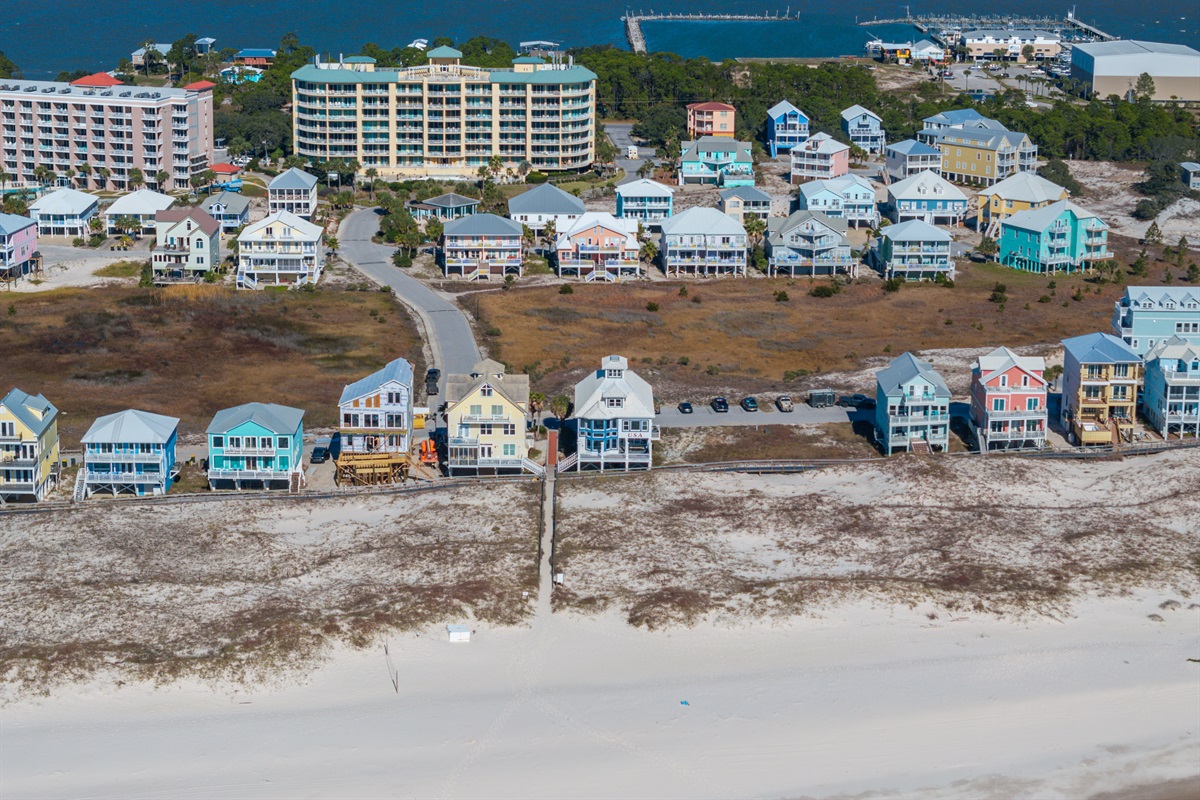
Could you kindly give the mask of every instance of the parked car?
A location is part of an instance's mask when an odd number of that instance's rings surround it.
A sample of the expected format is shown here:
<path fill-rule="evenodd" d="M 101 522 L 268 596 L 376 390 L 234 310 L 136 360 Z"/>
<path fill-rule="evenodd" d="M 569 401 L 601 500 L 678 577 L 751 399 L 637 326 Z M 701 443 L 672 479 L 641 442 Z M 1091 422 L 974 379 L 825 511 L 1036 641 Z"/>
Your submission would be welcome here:
<path fill-rule="evenodd" d="M 441 374 L 440 370 L 436 368 L 431 368 L 426 371 L 425 382 L 436 382 L 440 380 Z"/>
<path fill-rule="evenodd" d="M 776 403 L 777 408 L 782 412 L 794 412 L 794 402 L 790 396 L 784 395 L 777 398 Z"/>
<path fill-rule="evenodd" d="M 310 462 L 314 464 L 325 463 L 330 457 L 329 449 L 327 447 L 319 446 L 313 449 L 310 459 Z"/>
<path fill-rule="evenodd" d="M 678 407 L 678 411 L 682 414 L 691 414 L 695 412 L 691 403 L 686 401 L 679 403 Z"/>
<path fill-rule="evenodd" d="M 838 401 L 838 405 L 844 407 L 851 407 L 863 409 L 871 409 L 875 408 L 876 402 L 874 399 L 862 394 L 856 394 L 849 396 L 844 396 Z"/>
<path fill-rule="evenodd" d="M 711 406 L 714 412 L 721 413 L 725 413 L 729 411 L 729 405 L 727 399 L 722 396 L 717 396 L 711 402 Z"/>
<path fill-rule="evenodd" d="M 757 402 L 754 397 L 747 397 L 742 400 L 740 404 L 744 411 L 749 412 L 755 412 L 759 411 Z"/>

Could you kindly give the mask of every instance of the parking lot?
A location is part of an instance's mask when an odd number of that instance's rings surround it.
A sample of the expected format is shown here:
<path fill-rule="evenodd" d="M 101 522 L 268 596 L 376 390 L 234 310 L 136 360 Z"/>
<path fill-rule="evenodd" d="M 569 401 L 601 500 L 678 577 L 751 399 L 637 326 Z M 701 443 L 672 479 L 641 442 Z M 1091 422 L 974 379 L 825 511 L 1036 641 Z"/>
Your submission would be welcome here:
<path fill-rule="evenodd" d="M 693 414 L 680 413 L 677 406 L 664 406 L 656 416 L 655 423 L 661 428 L 775 425 L 786 424 L 797 425 L 847 422 L 871 418 L 871 411 L 835 406 L 814 409 L 805 403 L 797 402 L 792 412 L 782 412 L 765 399 L 760 400 L 758 412 L 747 412 L 738 404 L 739 398 L 728 398 L 730 402 L 729 411 L 719 413 L 714 411 L 709 402 L 693 402 Z"/>

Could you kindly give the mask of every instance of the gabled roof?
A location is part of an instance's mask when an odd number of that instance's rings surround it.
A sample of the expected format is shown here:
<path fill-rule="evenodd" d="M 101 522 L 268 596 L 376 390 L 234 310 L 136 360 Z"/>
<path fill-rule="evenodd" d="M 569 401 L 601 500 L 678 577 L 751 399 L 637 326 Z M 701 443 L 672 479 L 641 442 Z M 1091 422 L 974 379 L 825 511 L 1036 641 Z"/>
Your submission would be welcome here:
<path fill-rule="evenodd" d="M 892 361 L 888 367 L 877 373 L 877 382 L 885 397 L 901 394 L 904 386 L 919 378 L 929 382 L 934 388 L 934 395 L 939 398 L 949 398 L 951 394 L 943 379 L 930 363 L 919 359 L 911 353 L 906 352 Z"/>
<path fill-rule="evenodd" d="M 641 179 L 616 186 L 616 192 L 623 197 L 672 197 L 675 191 L 670 187 L 649 179 Z"/>
<path fill-rule="evenodd" d="M 228 212 L 238 215 L 242 214 L 250 206 L 250 199 L 239 193 L 226 191 L 222 191 L 205 199 L 201 206 L 203 209 L 211 214 L 213 205 L 218 204 L 224 205 Z"/>
<path fill-rule="evenodd" d="M 217 411 L 205 432 L 211 434 L 221 434 L 231 430 L 247 422 L 252 422 L 275 434 L 293 434 L 300 425 L 305 412 L 303 410 L 275 404 L 253 402 Z"/>
<path fill-rule="evenodd" d="M 734 161 L 748 163 L 752 161 L 751 150 L 751 144 L 724 137 L 710 136 L 703 136 L 696 140 L 682 143 L 681 160 L 686 160 L 689 156 L 698 157 L 706 153 L 716 152 L 723 153 L 734 152 Z"/>
<path fill-rule="evenodd" d="M 830 155 L 840 152 L 849 150 L 849 146 L 834 139 L 828 134 L 822 132 L 812 136 L 801 145 L 792 149 L 793 154 L 800 155 L 804 152 L 813 152 Z"/>
<path fill-rule="evenodd" d="M 265 218 L 247 226 L 238 237 L 239 241 L 244 237 L 249 239 L 254 237 L 261 231 L 270 225 L 278 223 L 294 229 L 299 232 L 302 238 L 308 239 L 319 240 L 323 233 L 322 228 L 288 211 L 282 210 L 274 213 Z"/>
<path fill-rule="evenodd" d="M 733 198 L 738 198 L 744 200 L 763 202 L 771 203 L 771 196 L 757 187 L 744 186 L 742 187 L 735 187 L 726 189 L 720 192 L 720 199 L 727 200 Z"/>
<path fill-rule="evenodd" d="M 430 58 L 462 58 L 462 52 L 451 47 L 443 45 L 427 51 L 426 55 Z"/>
<path fill-rule="evenodd" d="M 989 121 L 969 124 L 962 128 L 944 129 L 937 134 L 935 142 L 939 144 L 955 144 L 996 151 L 1000 150 L 1006 144 L 1013 148 L 1019 148 L 1028 136 L 1022 132 L 1006 130 L 999 122 Z"/>
<path fill-rule="evenodd" d="M 411 393 L 413 378 L 413 372 L 411 364 L 403 358 L 397 358 L 386 365 L 381 369 L 362 379 L 346 386 L 341 395 L 338 405 L 344 405 L 369 394 L 377 390 L 383 385 L 390 382 L 397 382 L 409 388 Z"/>
<path fill-rule="evenodd" d="M 176 224 L 190 219 L 202 232 L 211 237 L 220 231 L 220 223 L 200 206 L 176 209 L 170 209 L 157 212 L 155 216 L 155 223 Z"/>
<path fill-rule="evenodd" d="M 223 162 L 214 164 L 209 168 L 215 173 L 223 175 L 230 175 L 235 174 L 241 171 L 241 168 L 235 165 L 228 163 Z"/>
<path fill-rule="evenodd" d="M 923 120 L 925 127 L 931 127 L 935 125 L 944 125 L 953 126 L 962 125 L 976 121 L 986 119 L 983 115 L 973 108 L 953 109 L 937 113 Z"/>
<path fill-rule="evenodd" d="M 216 84 L 210 81 L 205 80 L 201 80 L 186 85 L 182 87 L 184 90 L 193 91 L 203 91 L 210 90 L 216 86 Z"/>
<path fill-rule="evenodd" d="M 105 215 L 111 217 L 127 215 L 148 215 L 171 208 L 176 201 L 174 197 L 148 189 L 140 189 L 134 192 L 118 197 L 105 211 Z"/>
<path fill-rule="evenodd" d="M 869 193 L 874 197 L 875 189 L 866 179 L 858 175 L 849 174 L 834 178 L 809 181 L 799 186 L 798 190 L 806 199 L 827 191 L 844 198 L 850 188 L 857 188 Z"/>
<path fill-rule="evenodd" d="M 1176 287 L 1154 286 L 1132 286 L 1127 288 L 1123 299 L 1126 306 L 1141 308 L 1161 308 L 1168 302 L 1172 303 L 1178 308 L 1184 308 L 1188 302 L 1200 303 L 1200 288 L 1180 286 Z"/>
<path fill-rule="evenodd" d="M 850 121 L 865 114 L 873 118 L 878 121 L 882 121 L 879 115 L 860 105 L 856 104 L 841 112 L 841 116 L 845 121 Z"/>
<path fill-rule="evenodd" d="M 12 214 L 0 213 L 0 234 L 11 235 L 36 224 L 31 218 Z"/>
<path fill-rule="evenodd" d="M 849 226 L 844 218 L 830 217 L 823 212 L 805 209 L 796 211 L 791 214 L 785 219 L 771 225 L 770 242 L 774 245 L 786 245 L 785 237 L 794 229 L 810 221 L 817 223 L 843 236 L 841 244 L 848 244 L 845 234 Z"/>
<path fill-rule="evenodd" d="M 806 120 L 810 119 L 804 112 L 788 101 L 784 100 L 777 103 L 768 110 L 768 114 L 771 119 L 776 119 L 788 113 L 797 113 Z"/>
<path fill-rule="evenodd" d="M 1042 232 L 1065 212 L 1070 212 L 1077 220 L 1092 219 L 1099 219 L 1098 215 L 1088 211 L 1067 200 L 1061 200 L 1051 204 L 1035 209 L 1028 209 L 1017 213 L 1001 221 L 1002 226 L 1013 227 L 1036 232 Z"/>
<path fill-rule="evenodd" d="M 724 103 L 713 101 L 701 102 L 689 104 L 687 107 L 688 109 L 704 111 L 737 111 L 734 106 Z"/>
<path fill-rule="evenodd" d="M 67 215 L 79 215 L 98 203 L 97 198 L 89 194 L 70 188 L 63 188 L 39 198 L 29 206 L 29 210 L 50 215 L 60 214 Z"/>
<path fill-rule="evenodd" d="M 481 202 L 477 199 L 468 197 L 454 193 L 447 193 L 418 202 L 414 202 L 413 205 L 425 205 L 443 208 L 449 208 L 467 206 L 477 206 Z"/>
<path fill-rule="evenodd" d="M 1003 199 L 1033 203 L 1046 203 L 1061 200 L 1066 189 L 1032 172 L 1018 172 L 979 192 L 980 196 L 990 196 L 995 195 Z"/>
<path fill-rule="evenodd" d="M 292 167 L 277 176 L 268 184 L 268 190 L 309 190 L 318 183 L 318 178 L 298 168 Z"/>
<path fill-rule="evenodd" d="M 986 384 L 1001 374 L 1005 373 L 1015 367 L 1035 380 L 1043 387 L 1048 382 L 1042 377 L 1045 367 L 1044 358 L 1031 356 L 1020 356 L 1010 349 L 1002 346 L 983 356 L 980 356 L 972 366 L 972 370 L 980 373 L 980 381 Z"/>
<path fill-rule="evenodd" d="M 1174 335 L 1170 338 L 1159 343 L 1146 354 L 1145 359 L 1147 363 L 1156 360 L 1162 359 L 1192 362 L 1200 359 L 1200 346 L 1189 341 L 1178 335 Z"/>
<path fill-rule="evenodd" d="M 175 433 L 179 422 L 177 418 L 136 410 L 127 410 L 101 417 L 95 420 L 81 440 L 84 444 L 117 443 L 135 443 L 166 444 Z"/>
<path fill-rule="evenodd" d="M 931 146 L 913 139 L 909 139 L 903 141 L 887 145 L 884 151 L 891 151 L 903 155 L 913 155 L 940 156 L 941 154 L 939 150 Z"/>
<path fill-rule="evenodd" d="M 58 413 L 58 409 L 42 395 L 30 395 L 15 387 L 0 401 L 0 404 L 22 423 L 35 436 L 41 436 L 54 422 Z"/>
<path fill-rule="evenodd" d="M 447 222 L 444 227 L 444 235 L 449 236 L 478 235 L 489 236 L 498 236 L 515 235 L 519 237 L 523 234 L 523 228 L 521 224 L 509 219 L 488 213 L 480 213 L 466 216 Z"/>
<path fill-rule="evenodd" d="M 585 209 L 583 200 L 549 183 L 543 183 L 510 199 L 508 203 L 509 214 L 582 214 Z"/>
<path fill-rule="evenodd" d="M 449 406 L 455 406 L 485 383 L 511 402 L 528 408 L 529 392 L 529 376 L 524 374 L 509 375 L 502 364 L 490 359 L 484 359 L 473 366 L 471 374 L 451 374 L 446 377 L 445 399 Z"/>
<path fill-rule="evenodd" d="M 745 236 L 745 228 L 731 217 L 714 208 L 694 207 L 670 217 L 662 222 L 663 235 L 686 235 L 691 234 Z"/>
<path fill-rule="evenodd" d="M 70 82 L 71 86 L 102 88 L 106 88 L 114 86 L 123 85 L 121 81 L 109 74 L 104 72 L 100 72 L 79 78 Z"/>
<path fill-rule="evenodd" d="M 1137 363 L 1141 361 L 1140 356 L 1122 340 L 1110 334 L 1099 332 L 1063 340 L 1063 347 L 1080 364 L 1127 363 Z"/>
<path fill-rule="evenodd" d="M 930 241 L 945 242 L 952 241 L 952 236 L 947 232 L 919 219 L 914 219 L 886 227 L 881 232 L 881 237 L 885 237 L 894 242 L 907 241 L 925 242 Z"/>
<path fill-rule="evenodd" d="M 953 200 L 967 202 L 966 195 L 958 188 L 932 170 L 925 170 L 917 174 L 888 186 L 888 196 L 898 200 L 929 199 Z"/>
<path fill-rule="evenodd" d="M 583 232 L 588 231 L 597 226 L 621 235 L 625 236 L 625 246 L 630 249 L 637 249 L 638 245 L 636 234 L 638 221 L 628 218 L 619 219 L 609 212 L 593 212 L 584 212 L 566 231 L 559 232 L 555 245 L 560 250 L 571 248 L 571 237 Z"/>
<path fill-rule="evenodd" d="M 1187 161 L 1189 162 L 1181 162 L 1180 167 L 1189 172 L 1195 172 L 1200 171 L 1200 163 Z"/>
<path fill-rule="evenodd" d="M 653 418 L 655 414 L 652 387 L 642 378 L 628 368 L 628 361 L 624 357 L 611 355 L 602 360 L 600 368 L 591 373 L 576 384 L 574 414 L 576 418 L 590 419 L 637 418 Z M 608 408 L 603 399 L 612 397 L 624 397 L 623 408 Z M 621 370 L 621 378 L 609 377 L 606 372 L 611 369 Z"/>
<path fill-rule="evenodd" d="M 915 51 L 940 50 L 944 52 L 944 48 L 940 45 L 928 39 L 922 39 L 912 46 L 912 50 Z"/>

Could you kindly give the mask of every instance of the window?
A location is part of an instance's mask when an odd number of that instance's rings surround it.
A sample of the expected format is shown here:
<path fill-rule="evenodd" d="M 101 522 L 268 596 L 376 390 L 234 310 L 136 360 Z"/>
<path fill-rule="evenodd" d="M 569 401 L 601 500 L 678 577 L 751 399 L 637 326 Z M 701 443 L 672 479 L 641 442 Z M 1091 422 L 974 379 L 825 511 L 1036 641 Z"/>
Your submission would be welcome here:
<path fill-rule="evenodd" d="M 491 415 L 494 417 L 503 417 L 505 414 L 505 410 L 503 405 L 499 404 L 493 404 L 491 407 Z"/>
<path fill-rule="evenodd" d="M 482 405 L 476 404 L 472 404 L 469 408 L 469 414 L 472 416 L 482 416 Z"/>
<path fill-rule="evenodd" d="M 1000 387 L 1007 387 L 1007 375 L 1000 375 Z"/>
<path fill-rule="evenodd" d="M 1003 412 L 1005 409 L 1005 400 L 1001 398 L 993 400 L 992 410 L 998 412 Z"/>
<path fill-rule="evenodd" d="M 505 436 L 515 436 L 517 431 L 516 430 L 516 425 L 511 423 L 506 423 L 502 425 L 502 434 Z"/>
<path fill-rule="evenodd" d="M 277 442 L 277 448 L 281 450 L 286 450 L 290 449 L 290 437 L 282 436 L 284 437 L 278 437 Z"/>
<path fill-rule="evenodd" d="M 1039 406 L 1039 402 L 1037 398 L 1027 398 L 1026 404 L 1029 411 L 1034 411 L 1038 410 Z"/>
<path fill-rule="evenodd" d="M 517 454 L 517 448 L 516 444 L 505 444 L 502 446 L 503 450 L 503 455 L 509 457 L 515 457 Z"/>
<path fill-rule="evenodd" d="M 0 436 L 10 437 L 15 436 L 15 423 L 11 422 L 0 422 Z"/>
<path fill-rule="evenodd" d="M 1030 385 L 1029 376 L 1024 374 L 1022 377 L 1022 387 L 1027 387 Z"/>
<path fill-rule="evenodd" d="M 228 447 L 232 449 L 236 449 L 241 448 L 242 444 L 241 437 L 229 437 L 229 442 Z"/>
<path fill-rule="evenodd" d="M 624 404 L 624 397 L 611 397 L 609 398 L 605 398 L 605 404 L 607 408 L 623 408 Z"/>
<path fill-rule="evenodd" d="M 481 387 L 480 393 L 482 397 L 492 397 L 494 392 L 493 388 L 487 385 Z"/>
<path fill-rule="evenodd" d="M 490 423 L 484 423 L 479 426 L 479 436 L 488 436 L 492 435 L 493 431 L 493 425 Z"/>
<path fill-rule="evenodd" d="M 212 447 L 217 448 L 224 448 L 224 436 L 212 436 Z"/>

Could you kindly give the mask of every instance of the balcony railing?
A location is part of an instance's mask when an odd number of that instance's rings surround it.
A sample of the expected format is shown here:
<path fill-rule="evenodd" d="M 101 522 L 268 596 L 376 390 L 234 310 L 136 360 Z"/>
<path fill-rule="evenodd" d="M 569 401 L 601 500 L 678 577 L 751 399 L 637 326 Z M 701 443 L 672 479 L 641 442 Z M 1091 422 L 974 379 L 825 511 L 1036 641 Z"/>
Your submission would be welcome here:
<path fill-rule="evenodd" d="M 289 470 L 261 470 L 225 469 L 209 468 L 208 473 L 209 480 L 278 480 L 283 481 L 288 480 L 292 474 L 298 473 L 299 469 Z"/>
<path fill-rule="evenodd" d="M 236 447 L 238 448 L 226 447 L 221 451 L 224 455 L 231 456 L 265 456 L 272 457 L 276 455 L 278 451 L 272 447 L 264 448 Z"/>
<path fill-rule="evenodd" d="M 132 463 L 136 462 L 151 463 L 157 463 L 163 461 L 166 453 L 144 453 L 126 452 L 98 453 L 86 452 L 85 457 L 85 463 Z"/>
<path fill-rule="evenodd" d="M 500 414 L 467 414 L 462 416 L 462 421 L 469 424 L 501 422 L 509 422 L 510 416 L 507 412 Z"/>

